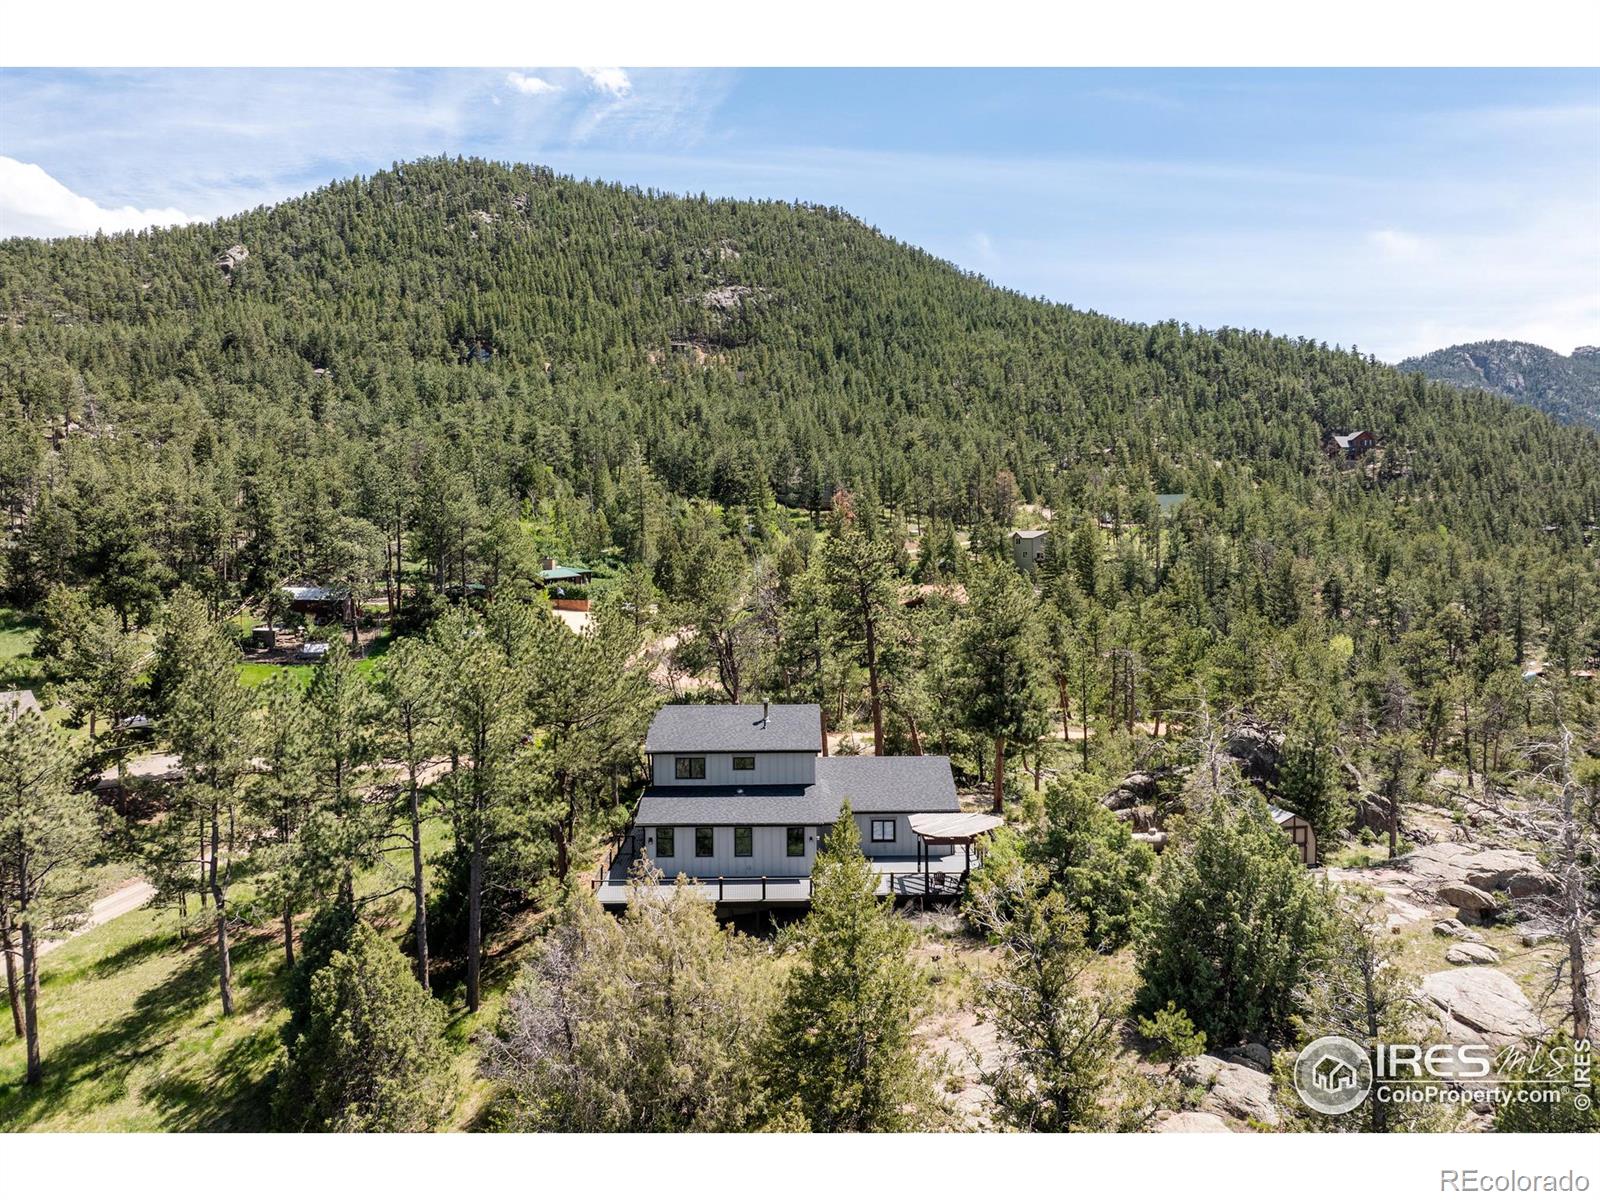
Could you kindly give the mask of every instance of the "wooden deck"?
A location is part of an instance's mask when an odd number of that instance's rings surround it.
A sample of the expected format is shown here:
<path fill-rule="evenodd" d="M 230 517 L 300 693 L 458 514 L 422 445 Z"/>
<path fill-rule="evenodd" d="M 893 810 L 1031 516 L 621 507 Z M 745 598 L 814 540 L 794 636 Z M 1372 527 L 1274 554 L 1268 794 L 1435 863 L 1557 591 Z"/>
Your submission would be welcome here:
<path fill-rule="evenodd" d="M 964 854 L 956 853 L 929 861 L 926 872 L 916 858 L 867 858 L 878 875 L 877 896 L 955 898 L 961 894 L 967 862 Z M 687 876 L 690 884 L 705 898 L 724 905 L 796 905 L 809 903 L 811 896 L 810 876 L 724 876 Z M 625 905 L 629 897 L 628 879 L 638 854 L 626 839 L 609 863 L 607 869 L 591 878 L 591 886 L 603 905 Z M 676 879 L 658 885 L 661 892 L 676 886 Z M 978 865 L 978 855 L 973 855 L 972 866 Z"/>

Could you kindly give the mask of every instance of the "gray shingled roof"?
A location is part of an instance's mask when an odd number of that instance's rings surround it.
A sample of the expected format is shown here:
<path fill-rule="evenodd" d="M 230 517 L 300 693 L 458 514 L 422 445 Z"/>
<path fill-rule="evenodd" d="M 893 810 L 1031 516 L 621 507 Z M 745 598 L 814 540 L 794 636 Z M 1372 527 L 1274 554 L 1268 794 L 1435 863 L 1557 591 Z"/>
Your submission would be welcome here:
<path fill-rule="evenodd" d="M 949 758 L 942 756 L 875 757 L 871 756 L 836 756 L 818 760 L 816 770 L 817 786 L 828 796 L 835 813 L 848 798 L 854 812 L 923 812 L 960 811 Z"/>
<path fill-rule="evenodd" d="M 289 594 L 292 600 L 297 602 L 320 603 L 342 599 L 343 591 L 334 587 L 319 585 L 288 585 L 279 589 Z"/>
<path fill-rule="evenodd" d="M 832 823 L 848 798 L 854 812 L 959 812 L 959 807 L 948 758 L 940 756 L 875 758 L 850 756 L 817 759 L 815 783 L 809 786 L 659 786 L 644 791 L 635 820 L 637 825 L 747 824 L 787 825 Z"/>
<path fill-rule="evenodd" d="M 830 823 L 837 817 L 839 809 L 815 786 L 759 786 L 661 787 L 647 789 L 641 800 L 635 821 L 636 825 L 687 825 L 730 824 L 813 825 Z"/>
<path fill-rule="evenodd" d="M 651 724 L 645 742 L 645 753 L 727 752 L 738 751 L 809 751 L 816 754 L 821 748 L 820 706 L 814 704 L 770 705 L 764 723 L 762 705 L 696 705 L 678 704 L 661 707 Z"/>

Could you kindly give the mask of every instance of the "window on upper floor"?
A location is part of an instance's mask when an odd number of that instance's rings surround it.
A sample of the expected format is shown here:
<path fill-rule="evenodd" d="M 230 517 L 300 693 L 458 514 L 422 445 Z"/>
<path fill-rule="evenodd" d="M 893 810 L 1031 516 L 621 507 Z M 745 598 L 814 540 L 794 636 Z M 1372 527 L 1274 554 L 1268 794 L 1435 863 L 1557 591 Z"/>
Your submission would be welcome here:
<path fill-rule="evenodd" d="M 675 829 L 671 827 L 658 827 L 656 831 L 656 858 L 671 857 L 675 856 Z"/>
<path fill-rule="evenodd" d="M 695 856 L 701 858 L 712 857 L 714 853 L 714 827 L 695 827 Z"/>
<path fill-rule="evenodd" d="M 896 838 L 895 821 L 891 819 L 872 819 L 871 824 L 871 841 L 875 843 L 893 842 Z"/>
<path fill-rule="evenodd" d="M 754 756 L 733 756 L 732 763 L 732 769 L 735 771 L 755 771 L 755 760 Z"/>
<path fill-rule="evenodd" d="M 703 780 L 706 776 L 706 759 L 702 756 L 688 757 L 680 756 L 675 758 L 675 778 L 679 780 Z"/>
<path fill-rule="evenodd" d="M 804 857 L 806 847 L 804 827 L 786 827 L 786 852 L 788 857 Z"/>
<path fill-rule="evenodd" d="M 735 826 L 734 831 L 734 851 L 735 857 L 751 857 L 753 853 L 753 828 L 749 826 Z"/>

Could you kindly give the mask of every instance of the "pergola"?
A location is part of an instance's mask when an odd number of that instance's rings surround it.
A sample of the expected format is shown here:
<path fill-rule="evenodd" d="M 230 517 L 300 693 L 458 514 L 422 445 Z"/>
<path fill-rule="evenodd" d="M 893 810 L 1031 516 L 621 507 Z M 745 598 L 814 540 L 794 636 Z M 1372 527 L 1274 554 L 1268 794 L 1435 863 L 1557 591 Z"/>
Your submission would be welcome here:
<path fill-rule="evenodd" d="M 971 813 L 924 813 L 910 815 L 908 825 L 919 838 L 918 858 L 925 880 L 929 872 L 930 845 L 961 845 L 964 850 L 965 865 L 962 874 L 963 887 L 971 870 L 971 848 L 977 838 L 1003 824 L 1003 818 L 993 814 Z"/>

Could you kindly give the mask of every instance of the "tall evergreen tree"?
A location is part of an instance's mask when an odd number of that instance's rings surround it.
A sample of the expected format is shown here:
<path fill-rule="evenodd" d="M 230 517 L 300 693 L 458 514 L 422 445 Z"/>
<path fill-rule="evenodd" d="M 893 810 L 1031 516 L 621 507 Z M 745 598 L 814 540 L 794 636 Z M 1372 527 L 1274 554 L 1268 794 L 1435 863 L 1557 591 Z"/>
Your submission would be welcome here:
<path fill-rule="evenodd" d="M 1003 810 L 1007 744 L 1040 736 L 1047 718 L 1049 702 L 1033 596 L 1028 583 L 1008 564 L 994 560 L 978 565 L 969 586 L 970 600 L 960 636 L 967 726 L 993 744 L 993 811 Z"/>
<path fill-rule="evenodd" d="M 223 627 L 212 624 L 199 597 L 191 593 L 178 596 L 167 612 L 157 671 L 169 683 L 167 736 L 180 759 L 184 777 L 176 789 L 174 806 L 167 819 L 177 830 L 202 829 L 200 865 L 212 905 L 221 1003 L 224 1016 L 233 1014 L 234 1004 L 230 943 L 232 920 L 228 896 L 234 873 L 253 843 L 253 830 L 242 799 L 250 748 L 249 723 L 254 701 L 239 680 L 239 651 Z M 165 857 L 170 845 L 158 852 Z"/>
<path fill-rule="evenodd" d="M 70 931 L 80 919 L 91 897 L 82 870 L 97 847 L 97 837 L 90 798 L 72 789 L 73 754 L 65 738 L 34 712 L 0 713 L 0 908 L 8 925 L 14 924 L 20 939 L 23 1030 L 26 1043 L 26 1082 L 38 1083 L 44 1072 L 40 1038 L 38 958 L 44 938 Z"/>
<path fill-rule="evenodd" d="M 909 955 L 916 935 L 893 911 L 892 900 L 876 898 L 877 875 L 861 853 L 858 828 L 847 803 L 815 860 L 812 877 L 812 907 L 799 931 L 800 957 L 787 978 L 767 1051 L 767 1076 L 774 1095 L 794 1098 L 810 1130 L 818 1132 L 896 1131 L 920 1127 L 916 1111 L 927 1107 L 929 1079 L 913 1034 L 927 986 Z"/>

